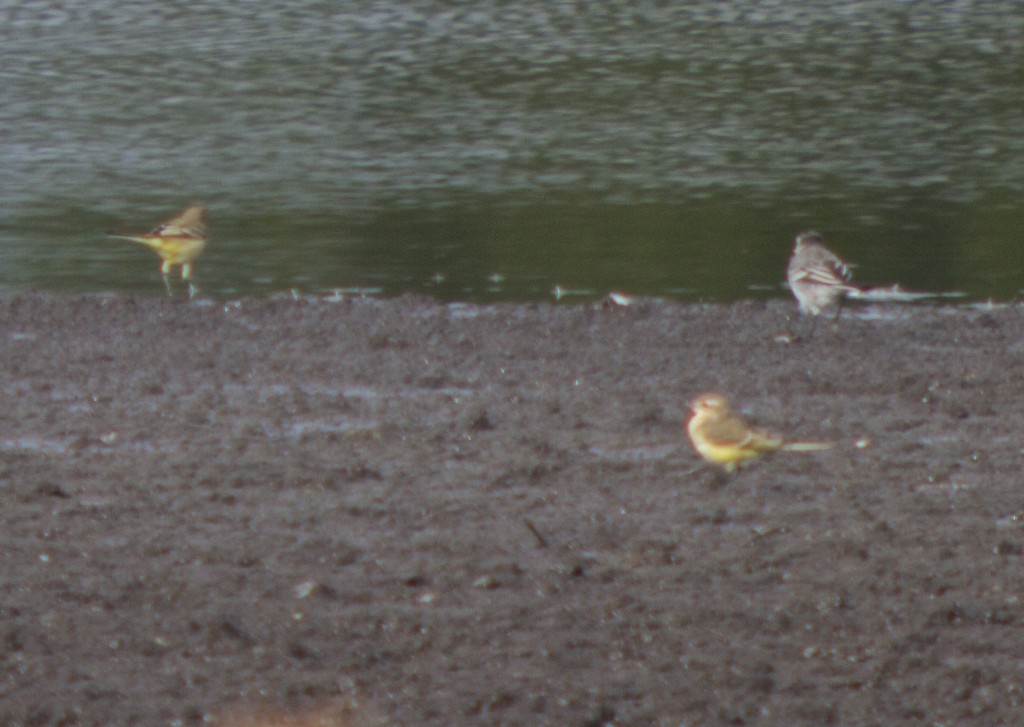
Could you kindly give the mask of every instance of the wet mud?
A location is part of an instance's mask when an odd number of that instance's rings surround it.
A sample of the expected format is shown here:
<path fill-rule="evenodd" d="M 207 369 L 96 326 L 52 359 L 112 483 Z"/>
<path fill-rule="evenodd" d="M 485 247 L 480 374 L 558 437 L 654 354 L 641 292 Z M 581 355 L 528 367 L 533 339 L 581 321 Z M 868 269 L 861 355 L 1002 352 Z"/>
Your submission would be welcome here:
<path fill-rule="evenodd" d="M 6 725 L 239 725 L 246 710 L 280 716 L 273 724 L 420 725 L 1015 725 L 1024 709 L 1024 477 L 1024 308 L 852 307 L 836 325 L 822 320 L 811 338 L 789 301 L 705 306 L 644 299 L 628 307 L 584 305 L 448 305 L 425 299 L 177 301 L 153 298 L 16 295 L 0 299 L 0 543 L 0 722 Z M 708 390 L 724 391 L 744 417 L 789 436 L 836 440 L 832 451 L 766 457 L 722 483 L 694 454 L 682 432 L 689 398 Z"/>

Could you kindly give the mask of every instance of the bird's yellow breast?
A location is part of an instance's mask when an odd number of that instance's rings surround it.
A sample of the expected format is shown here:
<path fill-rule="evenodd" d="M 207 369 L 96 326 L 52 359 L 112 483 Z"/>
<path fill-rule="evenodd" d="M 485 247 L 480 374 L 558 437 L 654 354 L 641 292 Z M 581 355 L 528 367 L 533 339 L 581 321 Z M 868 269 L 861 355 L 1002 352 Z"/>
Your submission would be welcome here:
<path fill-rule="evenodd" d="M 748 460 L 758 457 L 766 451 L 748 445 L 715 443 L 691 434 L 691 438 L 698 453 L 704 459 L 717 465 L 739 465 Z"/>
<path fill-rule="evenodd" d="M 192 261 L 202 252 L 206 243 L 206 239 L 186 236 L 145 236 L 137 238 L 139 242 L 143 243 L 159 255 L 170 265 L 178 265 Z"/>

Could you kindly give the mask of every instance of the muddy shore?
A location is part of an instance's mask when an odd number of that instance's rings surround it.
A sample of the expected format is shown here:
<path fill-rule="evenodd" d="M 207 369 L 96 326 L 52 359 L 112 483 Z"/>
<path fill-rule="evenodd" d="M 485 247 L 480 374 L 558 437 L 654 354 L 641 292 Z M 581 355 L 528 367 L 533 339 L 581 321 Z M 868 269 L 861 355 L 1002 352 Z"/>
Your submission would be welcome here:
<path fill-rule="evenodd" d="M 0 721 L 6 725 L 192 725 L 226 723 L 226 712 L 265 704 L 288 713 L 359 703 L 352 725 L 785 725 L 1017 724 L 1024 709 L 1024 386 L 1024 308 L 860 307 L 802 341 L 791 301 L 700 306 L 647 299 L 625 308 L 584 305 L 446 305 L 423 298 L 230 302 L 31 294 L 0 297 L 0 494 L 1 498 Z M 782 433 L 839 442 L 832 451 L 765 458 L 721 486 L 711 478 L 681 433 L 689 398 L 708 389 L 726 392 L 745 416 Z"/>

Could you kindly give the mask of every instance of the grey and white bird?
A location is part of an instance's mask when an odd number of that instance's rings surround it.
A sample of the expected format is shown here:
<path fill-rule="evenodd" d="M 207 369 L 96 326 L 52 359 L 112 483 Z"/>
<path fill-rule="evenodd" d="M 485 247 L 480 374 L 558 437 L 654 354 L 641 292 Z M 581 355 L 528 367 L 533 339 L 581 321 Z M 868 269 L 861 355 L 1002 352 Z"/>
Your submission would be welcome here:
<path fill-rule="evenodd" d="M 816 317 L 825 311 L 834 308 L 838 319 L 841 303 L 846 297 L 863 292 L 866 288 L 851 281 L 852 276 L 846 264 L 824 246 L 822 236 L 813 230 L 797 234 L 787 271 L 787 282 L 797 301 L 802 312 Z"/>

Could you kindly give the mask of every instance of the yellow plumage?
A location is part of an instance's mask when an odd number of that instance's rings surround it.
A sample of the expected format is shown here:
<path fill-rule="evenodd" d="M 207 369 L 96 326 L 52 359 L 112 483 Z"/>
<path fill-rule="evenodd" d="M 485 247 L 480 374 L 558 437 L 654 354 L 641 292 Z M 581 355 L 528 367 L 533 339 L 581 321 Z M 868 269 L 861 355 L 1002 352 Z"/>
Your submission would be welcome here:
<path fill-rule="evenodd" d="M 173 266 L 181 266 L 181 279 L 189 284 L 190 297 L 196 293 L 191 280 L 192 263 L 202 252 L 206 245 L 205 207 L 197 204 L 188 207 L 178 215 L 148 233 L 142 234 L 110 234 L 111 237 L 133 241 L 147 246 L 162 258 L 161 271 L 168 294 L 171 295 L 169 276 Z"/>
<path fill-rule="evenodd" d="M 833 442 L 788 442 L 776 435 L 749 426 L 739 417 L 730 411 L 726 398 L 718 394 L 703 394 L 691 403 L 692 415 L 687 424 L 687 432 L 695 450 L 704 460 L 722 467 L 728 474 L 756 458 L 773 451 L 816 451 L 832 448 Z"/>

